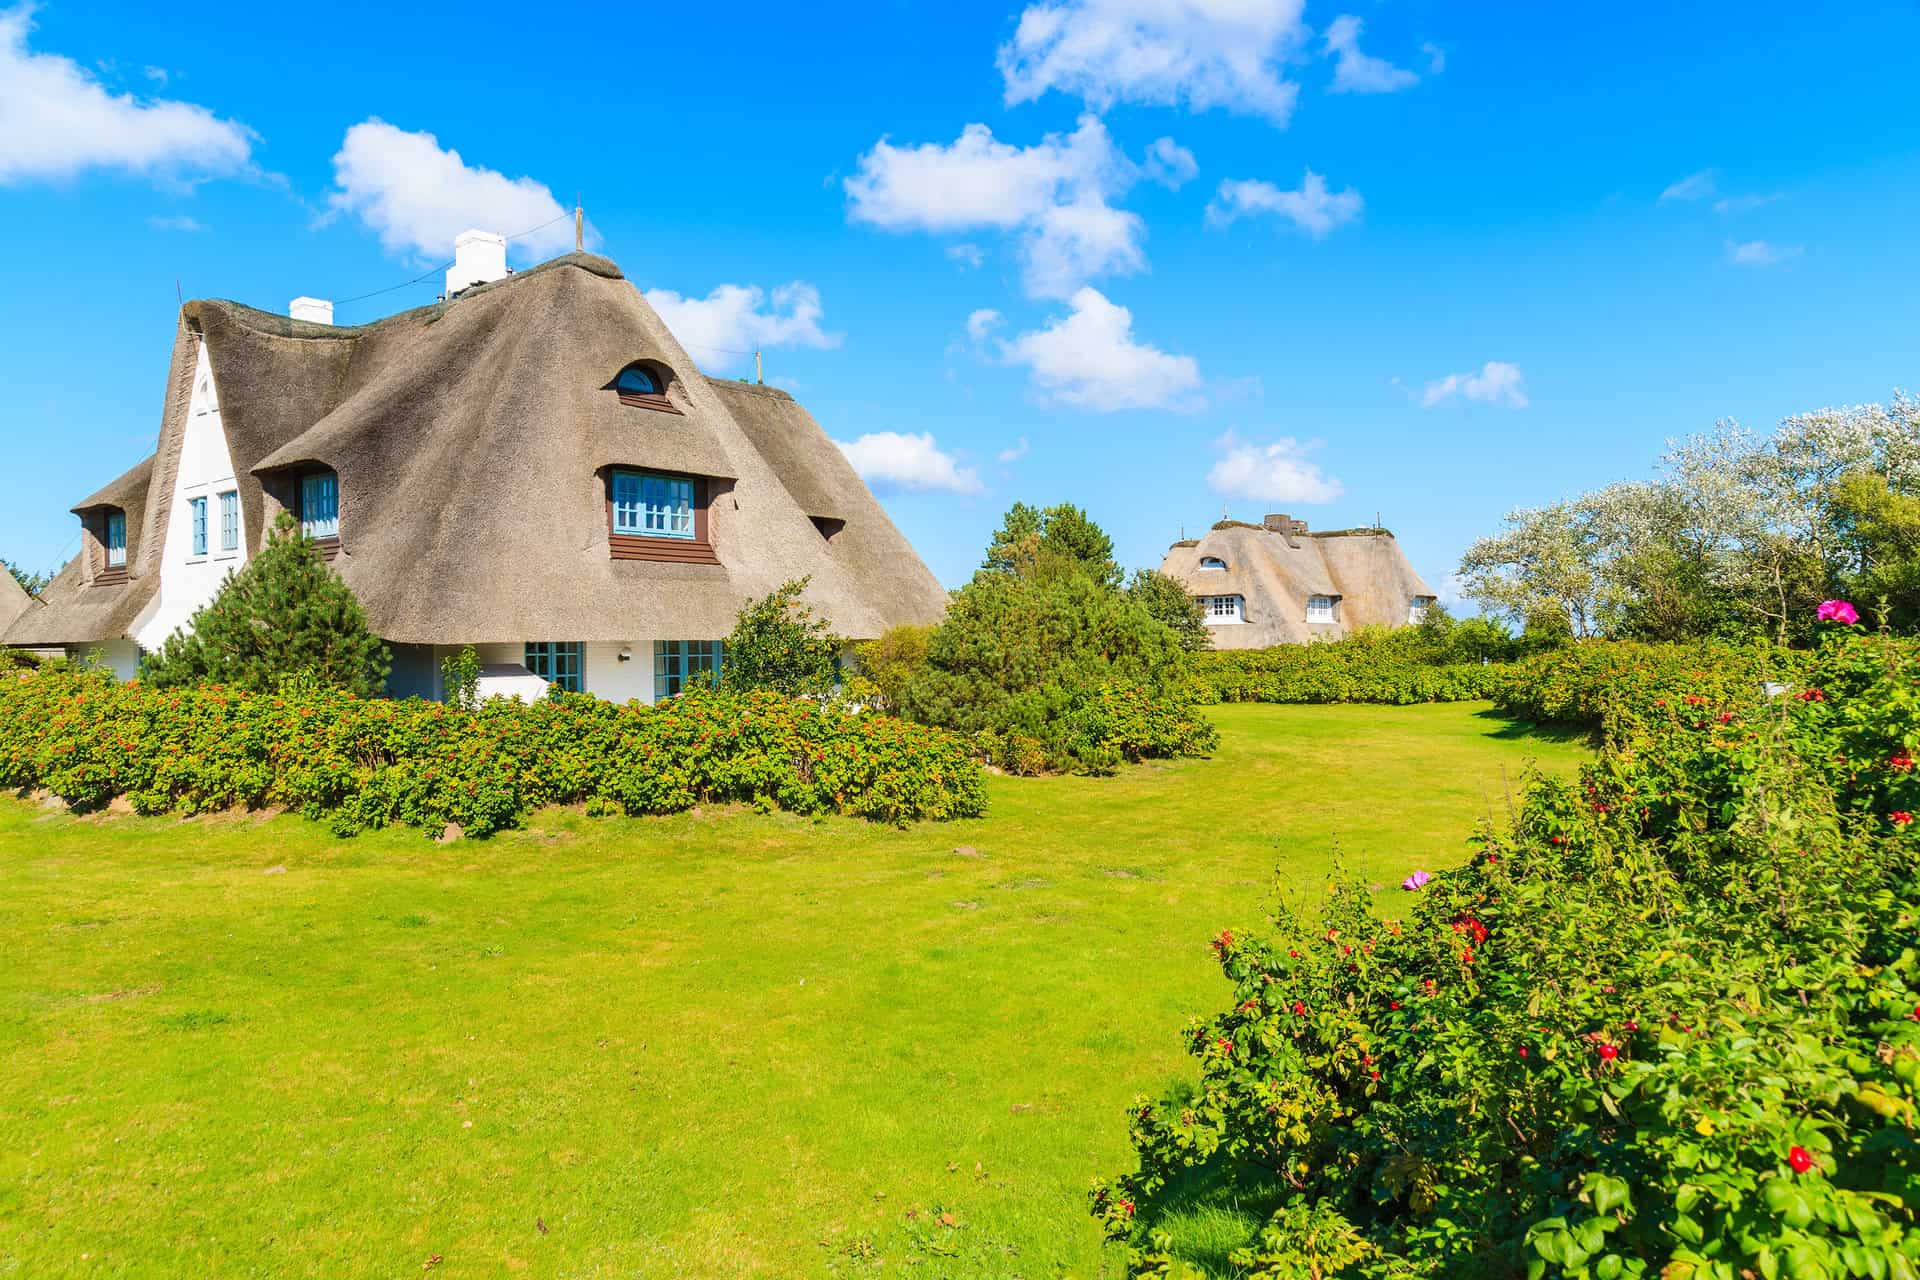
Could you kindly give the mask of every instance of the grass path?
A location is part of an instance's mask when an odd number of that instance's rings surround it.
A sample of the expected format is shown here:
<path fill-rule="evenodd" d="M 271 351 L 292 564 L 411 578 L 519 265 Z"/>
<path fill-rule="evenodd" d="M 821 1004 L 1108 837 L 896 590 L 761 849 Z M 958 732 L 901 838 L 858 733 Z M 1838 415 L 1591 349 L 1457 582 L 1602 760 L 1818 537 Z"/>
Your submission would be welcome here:
<path fill-rule="evenodd" d="M 1379 882 L 1462 857 L 1465 833 L 1529 759 L 1570 771 L 1584 748 L 1517 732 L 1476 706 L 1217 708 L 1224 744 L 1214 760 L 1142 767 L 1112 779 L 992 779 L 990 818 L 904 830 L 729 811 L 634 821 L 543 813 L 529 830 L 439 847 L 408 831 L 337 841 L 301 820 L 73 818 L 0 797 L 0 1276 L 402 1276 L 438 1276 L 697 1277 L 884 1275 L 1040 1278 L 1101 1275 L 1100 1247 L 1081 1200 L 1089 1176 L 1125 1167 L 1124 1105 L 1185 1075 L 1178 1028 L 1226 994 L 1205 945 L 1222 925 L 1256 923 L 1274 883 L 1316 887 L 1336 843 L 1353 871 Z"/>

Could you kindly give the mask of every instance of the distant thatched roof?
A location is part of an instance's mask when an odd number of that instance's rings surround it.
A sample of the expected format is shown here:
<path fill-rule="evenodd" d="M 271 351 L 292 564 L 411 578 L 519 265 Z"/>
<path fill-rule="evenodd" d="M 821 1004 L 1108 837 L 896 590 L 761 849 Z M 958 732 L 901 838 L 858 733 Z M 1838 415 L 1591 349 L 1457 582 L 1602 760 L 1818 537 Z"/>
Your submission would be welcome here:
<path fill-rule="evenodd" d="M 1390 533 L 1368 529 L 1313 535 L 1300 528 L 1287 533 L 1237 521 L 1223 522 L 1201 538 L 1172 544 L 1160 570 L 1180 581 L 1195 595 L 1242 597 L 1245 623 L 1210 626 L 1216 648 L 1255 648 L 1341 637 L 1360 625 L 1405 625 L 1414 598 L 1435 595 L 1416 573 Z M 1333 624 L 1307 624 L 1307 599 L 1314 595 L 1335 596 L 1339 600 Z M 1224 561 L 1225 569 L 1200 569 L 1205 558 Z"/>
<path fill-rule="evenodd" d="M 0 633 L 4 633 L 15 620 L 30 609 L 38 608 L 33 599 L 15 580 L 10 572 L 0 571 Z"/>
<path fill-rule="evenodd" d="M 446 644 L 541 639 L 603 641 L 724 636 L 741 604 L 796 576 L 811 575 L 807 597 L 843 635 L 872 636 L 892 623 L 936 621 L 947 597 L 818 424 L 783 391 L 708 379 L 612 261 L 573 253 L 446 301 L 357 327 L 317 325 L 214 299 L 186 303 L 154 473 L 154 493 L 170 495 L 186 411 L 177 389 L 192 377 L 195 339 L 206 342 L 250 546 L 264 543 L 268 506 L 262 481 L 282 468 L 321 463 L 340 474 L 341 549 L 334 566 L 360 599 L 376 632 L 393 642 Z M 610 559 L 601 473 L 615 464 L 710 477 L 710 527 L 719 566 Z M 165 512 L 144 512 L 144 481 L 138 503 L 127 490 L 130 583 L 62 592 L 33 630 L 43 641 L 99 640 L 123 634 L 153 590 Z M 673 413 L 624 405 L 608 388 L 620 369 L 642 359 L 670 370 Z M 103 592 L 128 595 L 132 611 L 74 599 Z M 151 535 L 136 548 L 136 525 Z"/>

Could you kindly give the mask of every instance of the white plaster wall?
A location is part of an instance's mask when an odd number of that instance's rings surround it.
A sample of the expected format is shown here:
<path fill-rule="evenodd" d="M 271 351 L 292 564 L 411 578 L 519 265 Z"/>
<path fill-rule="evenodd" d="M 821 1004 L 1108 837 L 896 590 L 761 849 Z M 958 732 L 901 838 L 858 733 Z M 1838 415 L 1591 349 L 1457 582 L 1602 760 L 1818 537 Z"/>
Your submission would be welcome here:
<path fill-rule="evenodd" d="M 583 681 L 585 692 L 613 702 L 624 702 L 633 698 L 649 704 L 653 699 L 653 644 L 650 639 L 619 643 L 587 642 L 583 655 Z M 517 643 L 474 645 L 479 660 L 483 663 L 524 663 L 524 645 Z M 437 659 L 458 651 L 444 646 L 437 651 Z M 624 649 L 631 650 L 631 661 L 621 662 L 618 655 Z"/>
<path fill-rule="evenodd" d="M 137 674 L 140 649 L 133 641 L 124 638 L 95 644 L 69 646 L 67 650 L 68 657 L 76 662 L 94 661 L 112 671 L 116 678 L 122 681 L 133 680 Z"/>
<path fill-rule="evenodd" d="M 146 649 L 155 649 L 215 595 L 227 574 L 244 563 L 249 553 L 243 520 L 239 533 L 239 546 L 231 552 L 220 549 L 220 494 L 237 487 L 205 344 L 200 347 L 174 491 L 171 497 L 161 562 L 159 586 L 152 601 L 133 625 L 133 639 Z M 207 499 L 207 555 L 193 555 L 190 498 Z"/>

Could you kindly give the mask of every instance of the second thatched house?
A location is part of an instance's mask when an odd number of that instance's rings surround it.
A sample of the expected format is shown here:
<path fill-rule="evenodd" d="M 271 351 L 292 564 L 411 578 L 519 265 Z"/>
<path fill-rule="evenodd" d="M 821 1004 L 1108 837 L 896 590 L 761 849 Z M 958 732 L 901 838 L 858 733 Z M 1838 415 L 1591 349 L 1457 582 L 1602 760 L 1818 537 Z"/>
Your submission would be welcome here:
<path fill-rule="evenodd" d="M 17 618 L 36 607 L 35 602 L 4 567 L 0 567 L 0 635 L 4 633 Z"/>
<path fill-rule="evenodd" d="M 1258 525 L 1224 519 L 1200 539 L 1176 541 L 1166 555 L 1160 571 L 1179 581 L 1199 600 L 1217 649 L 1248 649 L 1341 638 L 1360 626 L 1401 626 L 1420 622 L 1437 597 L 1410 564 L 1392 534 L 1380 528 L 1316 533 L 1286 514 L 1270 514 Z"/>
<path fill-rule="evenodd" d="M 642 295 L 610 260 L 580 252 L 510 275 L 501 237 L 470 231 L 459 238 L 445 300 L 362 326 L 334 326 L 330 302 L 298 298 L 284 316 L 217 299 L 188 301 L 179 312 L 156 452 L 72 509 L 83 529 L 82 550 L 33 606 L 0 631 L 0 644 L 93 654 L 122 674 L 189 618 L 262 543 L 282 511 L 318 543 L 394 651 L 393 692 L 438 696 L 440 658 L 470 643 L 487 666 L 482 691 L 537 691 L 552 683 L 618 700 L 668 697 L 723 662 L 720 644 L 744 602 L 808 575 L 807 598 L 842 636 L 871 637 L 897 623 L 938 621 L 946 594 L 817 422 L 783 390 L 704 376 Z"/>

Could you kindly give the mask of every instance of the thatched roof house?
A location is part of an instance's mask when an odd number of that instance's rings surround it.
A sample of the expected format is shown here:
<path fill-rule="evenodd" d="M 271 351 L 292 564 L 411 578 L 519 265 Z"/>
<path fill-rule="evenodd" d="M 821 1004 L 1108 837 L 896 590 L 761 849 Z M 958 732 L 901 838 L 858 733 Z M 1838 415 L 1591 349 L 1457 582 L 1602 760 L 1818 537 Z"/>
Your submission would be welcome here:
<path fill-rule="evenodd" d="M 1355 626 L 1399 626 L 1419 621 L 1436 597 L 1408 561 L 1392 534 L 1378 528 L 1311 533 L 1304 522 L 1283 514 L 1269 514 L 1261 525 L 1223 520 L 1201 538 L 1172 544 L 1160 570 L 1184 584 L 1202 603 L 1217 649 L 1246 649 L 1345 637 Z"/>
<path fill-rule="evenodd" d="M 617 698 L 677 692 L 687 674 L 709 668 L 742 603 L 807 574 L 807 598 L 843 636 L 872 637 L 894 623 L 937 621 L 947 596 L 818 423 L 783 390 L 704 376 L 640 293 L 610 260 L 578 252 L 508 276 L 503 251 L 469 269 L 469 233 L 459 241 L 460 279 L 485 281 L 438 303 L 358 326 L 331 325 L 331 304 L 300 298 L 286 317 L 223 300 L 191 300 L 180 310 L 156 453 L 72 510 L 83 521 L 83 550 L 45 593 L 46 604 L 0 632 L 3 643 L 98 648 L 118 668 L 185 622 L 287 511 L 317 540 L 396 653 L 396 691 L 435 693 L 439 656 L 472 643 L 487 663 L 524 664 L 543 677 Z"/>
<path fill-rule="evenodd" d="M 11 624 L 23 614 L 36 607 L 35 602 L 8 572 L 0 571 L 0 634 L 4 634 Z"/>

